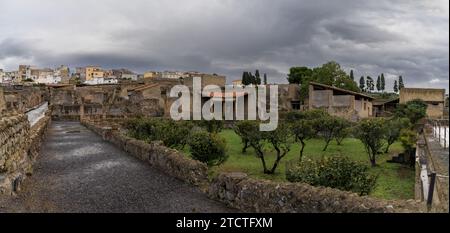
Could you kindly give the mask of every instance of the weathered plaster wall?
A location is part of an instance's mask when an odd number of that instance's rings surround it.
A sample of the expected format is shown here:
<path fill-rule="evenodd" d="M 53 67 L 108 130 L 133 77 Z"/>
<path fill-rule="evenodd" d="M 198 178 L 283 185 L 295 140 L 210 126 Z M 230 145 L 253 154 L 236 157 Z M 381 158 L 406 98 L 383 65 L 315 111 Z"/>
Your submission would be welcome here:
<path fill-rule="evenodd" d="M 444 109 L 445 89 L 441 89 L 419 88 L 402 88 L 400 91 L 400 105 L 405 103 L 416 99 L 420 99 L 428 103 L 427 116 L 431 118 L 439 118 L 443 117 L 444 113 Z"/>

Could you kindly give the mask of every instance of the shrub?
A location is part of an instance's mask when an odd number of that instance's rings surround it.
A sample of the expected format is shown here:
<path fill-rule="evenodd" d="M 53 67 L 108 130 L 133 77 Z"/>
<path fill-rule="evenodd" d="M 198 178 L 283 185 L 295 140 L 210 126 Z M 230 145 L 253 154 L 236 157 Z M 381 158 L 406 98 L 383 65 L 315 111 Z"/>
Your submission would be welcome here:
<path fill-rule="evenodd" d="M 357 193 L 360 195 L 368 195 L 375 187 L 377 177 L 369 174 L 369 167 L 358 162 L 353 161 L 346 157 L 336 156 L 315 160 L 308 159 L 299 164 L 287 166 L 286 171 L 286 179 L 291 182 L 303 182 L 315 186 L 324 186 Z"/>
<path fill-rule="evenodd" d="M 214 120 L 204 120 L 198 121 L 198 125 L 203 128 L 210 133 L 218 133 L 222 131 L 224 127 L 224 125 L 223 121 L 219 120 L 212 119 Z"/>
<path fill-rule="evenodd" d="M 157 140 L 163 142 L 165 146 L 181 149 L 185 146 L 189 137 L 193 125 L 189 122 L 183 121 L 176 121 L 164 119 L 139 118 L 137 119 L 130 120 L 125 123 L 125 127 L 128 131 L 128 135 L 137 139 L 142 140 L 149 141 L 153 141 Z"/>
<path fill-rule="evenodd" d="M 189 142 L 190 150 L 192 158 L 200 161 L 205 163 L 209 166 L 219 165 L 226 161 L 227 155 L 225 152 L 226 148 L 226 144 L 224 139 L 220 138 L 217 134 L 212 134 L 205 131 L 197 131 L 192 134 Z"/>

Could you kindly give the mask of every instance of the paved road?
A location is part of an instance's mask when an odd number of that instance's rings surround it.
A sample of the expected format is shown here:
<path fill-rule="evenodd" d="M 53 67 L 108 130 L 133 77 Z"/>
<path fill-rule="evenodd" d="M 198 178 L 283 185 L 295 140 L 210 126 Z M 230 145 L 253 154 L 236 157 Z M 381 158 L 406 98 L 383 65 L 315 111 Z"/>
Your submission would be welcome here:
<path fill-rule="evenodd" d="M 194 187 L 166 175 L 120 150 L 111 144 L 103 141 L 100 137 L 76 122 L 53 122 L 49 130 L 47 139 L 44 143 L 40 157 L 34 167 L 34 174 L 24 182 L 23 190 L 15 197 L 0 201 L 0 212 L 203 212 L 236 212 L 222 204 L 209 199 Z"/>

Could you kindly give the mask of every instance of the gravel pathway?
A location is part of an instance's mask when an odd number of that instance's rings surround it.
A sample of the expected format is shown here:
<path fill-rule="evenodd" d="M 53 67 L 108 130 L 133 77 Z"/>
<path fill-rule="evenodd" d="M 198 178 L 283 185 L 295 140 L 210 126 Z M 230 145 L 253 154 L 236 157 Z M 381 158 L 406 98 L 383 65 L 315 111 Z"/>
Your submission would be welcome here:
<path fill-rule="evenodd" d="M 113 145 L 103 141 L 100 137 L 76 122 L 52 122 L 47 138 L 43 145 L 41 154 L 34 166 L 34 174 L 25 181 L 21 192 L 15 197 L 0 198 L 0 212 L 161 212 L 178 213 L 201 212 L 236 212 L 222 204 L 209 199 L 196 188 L 169 176 L 130 156 Z"/>

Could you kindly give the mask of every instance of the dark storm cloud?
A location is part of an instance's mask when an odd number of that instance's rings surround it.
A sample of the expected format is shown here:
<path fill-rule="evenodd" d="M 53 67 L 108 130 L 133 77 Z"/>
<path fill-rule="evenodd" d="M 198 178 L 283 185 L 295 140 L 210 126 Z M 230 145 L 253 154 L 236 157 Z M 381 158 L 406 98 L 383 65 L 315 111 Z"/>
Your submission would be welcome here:
<path fill-rule="evenodd" d="M 290 66 L 318 66 L 330 60 L 338 61 L 347 71 L 354 69 L 357 76 L 376 76 L 383 71 L 392 83 L 394 76 L 403 75 L 409 86 L 441 86 L 448 83 L 448 0 L 402 2 L 386 0 L 372 1 L 343 0 L 339 1 L 259 0 L 239 1 L 235 0 L 215 1 L 192 0 L 188 1 L 95 1 L 81 13 L 54 11 L 62 5 L 70 10 L 80 5 L 79 1 L 66 1 L 58 4 L 46 0 L 31 6 L 20 1 L 10 1 L 6 6 L 6 12 L 11 12 L 16 16 L 0 15 L 0 25 L 6 33 L 0 36 L 0 66 L 15 68 L 19 62 L 32 62 L 37 65 L 55 66 L 61 63 L 77 66 L 90 64 L 101 65 L 107 68 L 126 67 L 141 72 L 148 70 L 194 70 L 224 74 L 231 80 L 239 78 L 244 70 L 251 71 L 257 70 L 268 73 L 270 82 L 284 82 Z"/>

